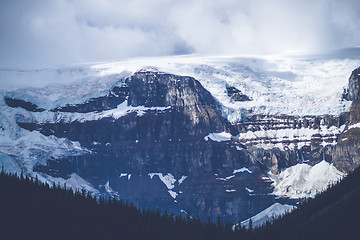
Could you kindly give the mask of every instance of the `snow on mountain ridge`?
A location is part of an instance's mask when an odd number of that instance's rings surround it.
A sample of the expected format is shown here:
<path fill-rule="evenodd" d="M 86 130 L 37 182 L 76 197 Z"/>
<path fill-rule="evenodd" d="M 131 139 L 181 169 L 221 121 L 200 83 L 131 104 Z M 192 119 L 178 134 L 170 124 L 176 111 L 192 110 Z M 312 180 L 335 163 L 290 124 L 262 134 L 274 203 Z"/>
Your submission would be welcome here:
<path fill-rule="evenodd" d="M 311 115 L 332 114 L 337 115 L 348 109 L 350 102 L 341 101 L 343 90 L 347 85 L 347 80 L 352 70 L 360 65 L 360 59 L 317 59 L 270 57 L 212 57 L 190 56 L 179 56 L 177 57 L 166 57 L 133 59 L 121 62 L 90 65 L 84 65 L 72 68 L 56 70 L 22 71 L 0 70 L 0 82 L 4 91 L 0 95 L 14 96 L 30 101 L 44 108 L 57 107 L 61 105 L 79 103 L 103 94 L 116 84 L 120 84 L 124 80 L 140 69 L 149 68 L 153 71 L 157 70 L 168 73 L 191 76 L 198 80 L 217 100 L 221 104 L 224 115 L 232 122 L 240 120 L 245 109 L 248 113 L 265 114 Z M 227 94 L 226 85 L 234 86 L 242 92 L 253 99 L 252 101 L 238 102 L 232 101 Z"/>
<path fill-rule="evenodd" d="M 128 102 L 127 100 L 117 106 L 117 108 L 112 109 L 100 112 L 90 112 L 86 113 L 70 112 L 55 112 L 47 110 L 42 112 L 30 112 L 23 109 L 17 109 L 17 112 L 21 113 L 24 122 L 40 122 L 45 123 L 68 122 L 75 122 L 73 121 L 81 122 L 99 120 L 103 118 L 109 118 L 118 119 L 132 112 L 136 112 L 138 117 L 146 113 L 146 111 L 163 111 L 171 108 L 171 106 L 163 107 L 150 107 L 138 106 L 136 107 L 128 106 Z"/>

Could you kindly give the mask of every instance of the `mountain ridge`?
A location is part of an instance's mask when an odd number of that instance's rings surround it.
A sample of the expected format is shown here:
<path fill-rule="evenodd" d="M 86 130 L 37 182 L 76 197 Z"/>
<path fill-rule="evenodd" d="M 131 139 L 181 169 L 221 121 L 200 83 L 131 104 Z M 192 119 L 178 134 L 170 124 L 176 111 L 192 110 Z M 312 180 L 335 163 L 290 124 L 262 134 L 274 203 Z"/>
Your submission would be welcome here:
<path fill-rule="evenodd" d="M 279 200 L 273 194 L 274 187 L 267 171 L 278 174 L 284 169 L 305 162 L 313 166 L 325 160 L 347 171 L 357 166 L 357 160 L 350 162 L 343 157 L 348 150 L 357 158 L 357 143 L 346 144 L 344 134 L 355 137 L 356 128 L 349 128 L 347 115 L 320 115 L 321 111 L 316 115 L 295 115 L 305 109 L 301 107 L 291 115 L 273 115 L 264 113 L 281 110 L 282 105 L 300 97 L 311 99 L 315 97 L 312 92 L 298 93 L 291 97 L 288 92 L 278 102 L 264 101 L 263 110 L 255 105 L 265 99 L 270 100 L 279 95 L 278 86 L 292 86 L 293 90 L 298 88 L 295 75 L 286 70 L 289 66 L 279 64 L 284 69 L 273 72 L 273 61 L 243 59 L 236 65 L 231 61 L 228 68 L 222 66 L 223 62 L 212 59 L 214 65 L 202 65 L 196 62 L 189 71 L 187 63 L 169 63 L 176 71 L 185 70 L 184 75 L 190 71 L 201 77 L 199 82 L 196 78 L 161 72 L 153 68 L 136 71 L 132 74 L 124 70 L 127 66 L 117 65 L 103 65 L 95 67 L 91 71 L 99 71 L 103 76 L 82 79 L 96 82 L 83 86 L 99 86 L 99 93 L 84 94 L 83 88 L 68 90 L 78 92 L 73 97 L 78 98 L 77 103 L 65 101 L 69 93 L 65 94 L 63 99 L 57 95 L 40 95 L 36 98 L 54 99 L 53 103 L 39 104 L 39 100 L 32 102 L 28 91 L 4 92 L 4 102 L 1 106 L 4 112 L 2 139 L 8 139 L 0 144 L 1 152 L 7 156 L 1 160 L 7 168 L 16 168 L 17 163 L 31 175 L 37 175 L 44 181 L 70 180 L 73 176 L 86 182 L 101 196 L 116 196 L 133 202 L 139 207 L 172 211 L 177 214 L 189 212 L 206 220 L 209 216 L 214 220 L 219 214 L 223 220 L 236 222 L 250 217 Z M 44 154 L 47 145 L 15 145 L 22 155 L 13 155 L 14 149 L 9 148 L 13 142 L 12 137 L 8 134 L 29 136 L 28 141 L 37 134 L 40 138 L 52 141 L 50 153 Z M 337 84 L 336 105 L 327 112 L 336 113 L 345 109 L 351 102 L 342 99 L 343 89 Z M 248 97 L 252 101 L 236 101 L 228 92 L 229 85 Z M 260 80 L 258 96 L 247 82 L 256 77 Z M 17 108 L 22 104 L 35 104 L 46 111 L 32 111 L 30 107 Z M 261 73 L 254 66 L 267 65 L 271 66 Z M 328 67 L 341 62 L 315 62 Z M 280 196 L 281 200 L 293 205 L 296 201 Z M 205 137 L 218 135 L 225 132 L 229 137 L 221 138 Z M 244 85 L 240 85 L 232 77 L 242 77 Z M 328 96 L 320 95 L 315 107 Z M 270 87 L 268 92 L 260 93 L 267 83 Z M 6 105 L 6 99 L 13 99 L 14 104 Z M 308 66 L 306 62 L 300 61 L 296 66 Z M 309 80 L 299 80 L 301 88 Z M 29 95 L 21 99 L 15 98 L 22 94 Z M 350 110 L 358 103 L 353 101 Z M 34 93 L 46 92 L 44 88 Z M 32 160 L 40 156 L 42 161 Z M 323 81 L 333 82 L 325 77 Z M 214 86 L 209 87 L 212 79 Z M 335 73 L 334 79 L 340 79 Z M 356 75 L 351 81 L 357 81 Z M 249 171 L 237 171 L 245 168 Z M 99 79 L 106 82 L 99 84 Z M 342 139 L 342 145 L 337 143 Z"/>

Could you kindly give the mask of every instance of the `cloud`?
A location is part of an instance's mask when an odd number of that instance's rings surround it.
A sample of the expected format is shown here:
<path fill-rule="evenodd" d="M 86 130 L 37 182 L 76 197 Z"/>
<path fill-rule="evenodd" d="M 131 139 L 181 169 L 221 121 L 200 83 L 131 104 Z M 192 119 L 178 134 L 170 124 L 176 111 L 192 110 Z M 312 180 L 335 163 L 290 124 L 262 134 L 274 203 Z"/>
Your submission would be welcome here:
<path fill-rule="evenodd" d="M 134 0 L 130 1 L 120 0 L 55 0 L 51 1 L 41 0 L 3 0 L 0 4 L 0 54 L 0 68 L 13 67 L 39 67 L 93 61 L 110 61 L 130 57 L 167 55 L 192 53 L 211 54 L 265 54 L 296 50 L 309 51 L 319 51 L 360 45 L 360 34 L 358 30 L 360 23 L 360 3 L 356 0 L 320 0 L 316 1 L 304 0 L 289 1 L 285 0 L 184 0 L 180 1 L 164 0 Z"/>

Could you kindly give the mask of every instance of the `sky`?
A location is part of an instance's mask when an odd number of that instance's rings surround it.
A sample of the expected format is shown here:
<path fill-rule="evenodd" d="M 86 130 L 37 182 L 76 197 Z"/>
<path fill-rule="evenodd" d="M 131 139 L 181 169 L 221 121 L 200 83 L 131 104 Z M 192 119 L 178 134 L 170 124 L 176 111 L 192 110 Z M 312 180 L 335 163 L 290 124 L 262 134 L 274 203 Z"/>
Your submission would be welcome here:
<path fill-rule="evenodd" d="M 360 1 L 355 0 L 157 0 L 6 0 L 0 0 L 0 68 L 37 68 L 87 62 L 115 61 L 133 57 L 178 55 L 185 54 L 224 55 L 273 54 L 298 51 L 317 52 L 360 46 Z"/>

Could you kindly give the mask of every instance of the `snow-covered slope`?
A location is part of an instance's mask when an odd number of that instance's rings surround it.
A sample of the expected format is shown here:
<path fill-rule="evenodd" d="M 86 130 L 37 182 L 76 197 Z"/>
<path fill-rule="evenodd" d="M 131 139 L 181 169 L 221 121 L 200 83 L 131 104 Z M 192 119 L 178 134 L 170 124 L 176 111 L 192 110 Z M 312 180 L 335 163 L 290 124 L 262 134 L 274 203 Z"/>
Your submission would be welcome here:
<path fill-rule="evenodd" d="M 341 180 L 344 174 L 336 169 L 333 165 L 324 160 L 319 163 L 313 166 L 303 163 L 288 168 L 283 171 L 278 175 L 274 175 L 270 174 L 270 176 L 274 182 L 274 190 L 273 194 L 277 196 L 293 198 L 294 199 L 310 197 L 314 198 L 316 194 L 325 190 L 326 190 L 326 187 Z"/>
<path fill-rule="evenodd" d="M 249 226 L 250 219 L 252 220 L 253 227 L 258 227 L 270 220 L 288 212 L 292 211 L 295 206 L 290 205 L 286 204 L 274 203 L 274 204 L 254 216 L 246 220 L 241 222 L 241 226 L 245 226 L 247 229 Z"/>
<path fill-rule="evenodd" d="M 221 103 L 223 113 L 232 122 L 240 120 L 242 116 L 241 111 L 245 109 L 250 113 L 263 114 L 290 114 L 304 115 L 339 114 L 349 107 L 349 102 L 341 100 L 343 91 L 346 86 L 349 75 L 354 68 L 360 65 L 360 59 L 313 59 L 278 56 L 254 57 L 215 57 L 193 56 L 179 56 L 175 57 L 167 57 L 134 59 L 122 62 L 82 65 L 75 67 L 59 69 L 50 69 L 31 71 L 7 70 L 0 70 L 0 86 L 3 95 L 19 97 L 24 100 L 28 100 L 44 108 L 53 108 L 67 103 L 72 104 L 82 102 L 89 98 L 99 96 L 113 86 L 120 85 L 124 79 L 141 69 L 160 71 L 181 75 L 191 76 L 199 80 L 204 87 Z M 235 102 L 227 95 L 226 86 L 234 86 L 253 100 L 251 101 Z"/>

